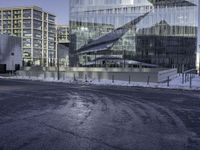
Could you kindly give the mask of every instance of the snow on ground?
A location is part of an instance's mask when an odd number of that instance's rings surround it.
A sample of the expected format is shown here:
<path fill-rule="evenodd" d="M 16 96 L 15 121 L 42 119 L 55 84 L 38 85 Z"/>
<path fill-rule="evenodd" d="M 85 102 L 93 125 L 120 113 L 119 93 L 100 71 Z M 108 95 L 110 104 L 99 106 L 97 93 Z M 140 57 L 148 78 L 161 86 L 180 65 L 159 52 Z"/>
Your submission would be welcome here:
<path fill-rule="evenodd" d="M 82 79 L 77 79 L 75 82 L 73 78 L 68 78 L 62 79 L 58 81 L 57 78 L 49 78 L 49 77 L 44 79 L 43 77 L 32 77 L 22 76 L 4 77 L 0 76 L 0 78 L 15 79 L 21 79 L 37 81 L 51 82 L 70 83 L 84 84 L 99 85 L 118 86 L 126 86 L 141 87 L 160 88 L 170 89 L 174 89 L 193 90 L 200 90 L 200 76 L 196 75 L 192 79 L 192 87 L 190 87 L 190 83 L 189 80 L 183 84 L 182 81 L 182 77 L 181 75 L 177 75 L 176 77 L 169 82 L 169 87 L 167 82 L 163 83 L 151 83 L 147 84 L 146 82 L 132 82 L 130 83 L 126 81 L 116 81 L 115 79 L 114 83 L 112 80 L 105 80 L 101 79 L 100 81 L 98 80 L 92 79 L 88 79 L 88 81 L 86 81 Z"/>

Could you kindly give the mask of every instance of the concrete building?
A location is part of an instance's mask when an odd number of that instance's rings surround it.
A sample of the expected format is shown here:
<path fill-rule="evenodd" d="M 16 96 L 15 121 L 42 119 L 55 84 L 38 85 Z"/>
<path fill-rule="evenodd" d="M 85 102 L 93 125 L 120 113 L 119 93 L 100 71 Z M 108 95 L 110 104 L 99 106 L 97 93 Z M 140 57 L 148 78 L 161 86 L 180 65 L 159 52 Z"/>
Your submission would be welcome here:
<path fill-rule="evenodd" d="M 178 68 L 179 72 L 196 67 L 197 45 L 198 10 L 199 0 L 117 0 L 113 1 L 105 0 L 106 1 L 98 0 L 70 0 L 70 35 L 72 39 L 70 53 L 75 57 L 71 57 L 72 66 L 86 66 L 90 64 L 95 67 L 97 63 L 101 67 L 105 66 L 107 67 L 112 66 L 121 67 L 130 66 L 130 67 L 134 66 L 138 63 L 143 63 L 152 66 L 171 68 Z"/>
<path fill-rule="evenodd" d="M 22 54 L 21 39 L 22 38 L 13 36 L 5 35 L 4 35 L 0 34 L 0 71 L 1 73 L 5 73 L 6 71 L 19 70 L 22 65 Z"/>
<path fill-rule="evenodd" d="M 23 57 L 24 65 L 38 65 L 47 66 L 55 64 L 56 57 L 55 38 L 55 33 L 56 35 L 55 28 L 55 17 L 53 14 L 43 11 L 42 8 L 35 6 L 32 6 L 28 7 L 22 7 L 4 8 L 0 8 L 0 33 L 8 35 L 14 35 L 22 38 L 22 45 Z"/>
<path fill-rule="evenodd" d="M 67 25 L 57 25 L 56 28 L 57 34 L 56 38 L 57 44 L 56 43 L 57 54 L 59 61 L 59 65 L 61 66 L 65 66 L 63 67 L 69 66 L 69 45 L 70 41 L 69 36 L 69 26 Z"/>
<path fill-rule="evenodd" d="M 57 42 L 60 43 L 69 44 L 70 43 L 69 34 L 69 26 L 67 25 L 56 25 L 57 35 Z"/>

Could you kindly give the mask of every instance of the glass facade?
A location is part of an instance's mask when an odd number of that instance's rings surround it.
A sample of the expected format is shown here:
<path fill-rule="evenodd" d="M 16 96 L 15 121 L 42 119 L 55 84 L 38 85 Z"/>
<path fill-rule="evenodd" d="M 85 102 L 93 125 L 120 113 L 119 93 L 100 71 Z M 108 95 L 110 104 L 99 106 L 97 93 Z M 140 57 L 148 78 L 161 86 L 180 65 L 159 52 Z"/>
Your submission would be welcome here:
<path fill-rule="evenodd" d="M 72 55 L 73 55 L 71 65 L 87 66 L 91 65 L 108 66 L 124 66 L 119 60 L 123 60 L 127 61 L 132 60 L 139 62 L 161 67 L 177 67 L 180 71 L 183 69 L 195 68 L 196 66 L 197 35 L 198 17 L 198 0 L 70 0 L 70 27 Z M 129 66 L 135 64 L 127 63 Z"/>

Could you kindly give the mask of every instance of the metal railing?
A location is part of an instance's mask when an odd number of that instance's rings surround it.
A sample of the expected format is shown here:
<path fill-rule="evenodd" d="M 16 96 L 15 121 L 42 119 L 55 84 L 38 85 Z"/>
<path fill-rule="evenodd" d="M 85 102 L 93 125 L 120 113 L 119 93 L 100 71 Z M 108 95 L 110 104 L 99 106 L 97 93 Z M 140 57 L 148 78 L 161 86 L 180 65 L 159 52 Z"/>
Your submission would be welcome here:
<path fill-rule="evenodd" d="M 191 70 L 187 70 L 182 73 L 182 84 L 184 84 L 188 82 L 189 82 L 190 86 L 191 89 L 192 85 L 192 81 L 195 77 L 196 73 L 197 75 L 197 70 L 195 69 L 189 69 Z"/>

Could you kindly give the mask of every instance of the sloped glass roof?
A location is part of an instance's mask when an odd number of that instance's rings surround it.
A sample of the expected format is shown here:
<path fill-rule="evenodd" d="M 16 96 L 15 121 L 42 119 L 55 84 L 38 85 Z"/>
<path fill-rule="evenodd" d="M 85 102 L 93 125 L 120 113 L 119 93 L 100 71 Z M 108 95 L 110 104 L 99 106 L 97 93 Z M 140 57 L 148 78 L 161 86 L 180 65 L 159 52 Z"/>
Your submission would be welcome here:
<path fill-rule="evenodd" d="M 196 6 L 198 2 L 196 1 L 198 0 L 149 0 L 152 4 L 162 6 L 162 5 L 165 6 L 169 6 L 167 7 L 174 6 L 180 7 L 187 6 Z"/>
<path fill-rule="evenodd" d="M 97 39 L 92 41 L 88 44 L 82 47 L 78 50 L 78 53 L 83 53 L 94 52 L 107 50 L 111 48 L 115 42 L 119 40 L 124 34 L 128 32 L 128 30 L 134 26 L 142 20 L 145 16 L 149 14 L 149 12 L 143 15 L 138 17 L 132 21 L 119 28 L 118 28 L 107 34 Z"/>

